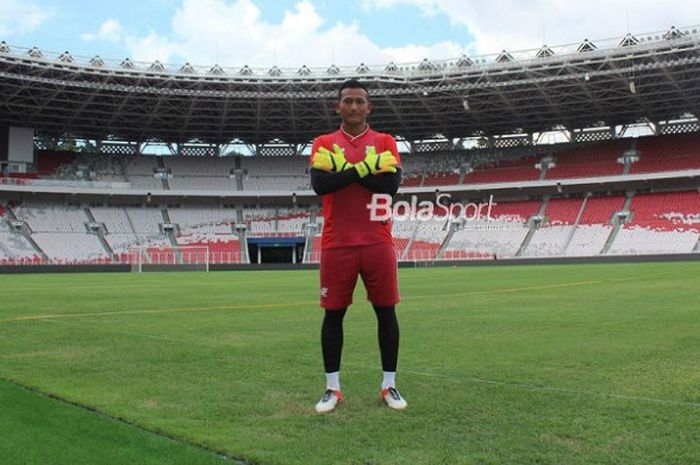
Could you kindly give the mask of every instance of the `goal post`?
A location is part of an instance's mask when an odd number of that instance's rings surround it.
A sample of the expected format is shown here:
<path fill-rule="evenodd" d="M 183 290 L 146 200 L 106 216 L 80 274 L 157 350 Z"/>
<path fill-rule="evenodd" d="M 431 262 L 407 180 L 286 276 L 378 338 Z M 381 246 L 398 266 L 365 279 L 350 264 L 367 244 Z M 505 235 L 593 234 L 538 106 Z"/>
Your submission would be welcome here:
<path fill-rule="evenodd" d="M 163 271 L 209 271 L 210 257 L 209 247 L 203 246 L 184 246 L 177 246 L 160 247 L 152 246 L 138 246 L 130 248 L 128 256 L 132 272 Z"/>

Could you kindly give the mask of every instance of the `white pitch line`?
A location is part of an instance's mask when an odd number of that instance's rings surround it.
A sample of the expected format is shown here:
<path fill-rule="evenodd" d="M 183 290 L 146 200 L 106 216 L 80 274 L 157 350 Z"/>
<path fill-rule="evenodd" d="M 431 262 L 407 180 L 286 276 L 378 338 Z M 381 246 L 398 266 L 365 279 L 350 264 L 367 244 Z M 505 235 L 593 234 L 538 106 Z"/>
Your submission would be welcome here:
<path fill-rule="evenodd" d="M 523 383 L 506 382 L 473 377 L 448 375 L 405 369 L 401 369 L 399 373 L 405 373 L 427 377 L 448 379 L 461 382 L 468 382 L 516 388 L 531 391 L 556 393 L 597 397 L 652 403 L 683 407 L 700 408 L 700 402 L 689 402 L 655 398 L 651 397 L 589 391 L 584 391 L 546 386 L 540 386 Z M 368 369 L 374 369 L 375 368 L 364 365 L 343 362 L 344 364 Z"/>
<path fill-rule="evenodd" d="M 161 309 L 148 309 L 64 314 L 53 314 L 22 316 L 0 319 L 0 323 L 18 321 L 29 321 L 68 318 L 77 318 L 128 315 L 191 312 L 214 311 L 243 309 L 278 308 L 296 306 L 317 305 L 318 301 L 306 301 L 258 304 L 239 304 L 202 307 L 169 308 Z M 506 288 L 500 288 L 488 290 L 476 290 L 454 293 L 446 293 L 439 296 L 431 295 L 417 295 L 402 297 L 404 301 L 427 299 L 456 297 L 483 296 L 533 291 L 543 291 L 552 289 L 576 287 L 603 284 L 607 282 L 639 280 L 656 276 L 660 274 L 653 274 L 623 278 L 616 278 L 605 280 L 589 280 Z"/>

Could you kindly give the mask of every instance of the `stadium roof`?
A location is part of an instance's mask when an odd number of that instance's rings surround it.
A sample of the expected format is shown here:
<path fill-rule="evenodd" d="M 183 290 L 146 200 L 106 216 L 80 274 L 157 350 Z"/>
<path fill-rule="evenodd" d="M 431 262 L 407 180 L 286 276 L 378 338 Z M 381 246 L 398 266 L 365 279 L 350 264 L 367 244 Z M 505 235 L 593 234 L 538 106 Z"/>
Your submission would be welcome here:
<path fill-rule="evenodd" d="M 338 125 L 334 107 L 338 84 L 352 76 L 369 83 L 374 107 L 370 123 L 376 128 L 409 140 L 541 132 L 561 127 L 572 129 L 602 125 L 613 126 L 647 120 L 653 122 L 700 114 L 700 27 L 672 28 L 665 32 L 551 47 L 477 57 L 463 56 L 454 60 L 397 65 L 368 66 L 285 69 L 223 68 L 217 65 L 201 68 L 186 64 L 176 67 L 160 63 L 110 62 L 99 57 L 83 58 L 17 47 L 0 42 L 0 124 L 34 128 L 43 133 L 56 136 L 68 134 L 86 139 L 105 140 L 226 143 L 236 140 L 251 144 L 263 144 L 273 141 L 302 144 Z"/>

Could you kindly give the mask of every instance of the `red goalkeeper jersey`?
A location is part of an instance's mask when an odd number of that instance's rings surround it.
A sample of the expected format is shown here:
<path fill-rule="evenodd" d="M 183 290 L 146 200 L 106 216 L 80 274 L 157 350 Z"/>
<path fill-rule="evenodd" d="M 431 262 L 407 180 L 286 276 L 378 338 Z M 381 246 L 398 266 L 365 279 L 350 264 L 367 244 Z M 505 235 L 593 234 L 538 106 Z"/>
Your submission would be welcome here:
<path fill-rule="evenodd" d="M 370 221 L 370 212 L 367 207 L 371 201 L 373 193 L 365 187 L 358 183 L 354 183 L 338 191 L 322 196 L 322 202 L 324 221 L 322 236 L 322 249 L 341 247 L 382 243 L 392 243 L 391 228 L 391 221 Z M 315 139 L 311 154 L 316 153 L 321 146 L 333 152 L 333 144 L 337 144 L 344 150 L 347 161 L 351 163 L 356 163 L 364 159 L 368 148 L 373 146 L 378 154 L 384 151 L 391 151 L 401 164 L 395 139 L 391 135 L 374 131 L 368 127 L 362 134 L 353 137 L 341 129 L 329 134 L 322 135 Z"/>

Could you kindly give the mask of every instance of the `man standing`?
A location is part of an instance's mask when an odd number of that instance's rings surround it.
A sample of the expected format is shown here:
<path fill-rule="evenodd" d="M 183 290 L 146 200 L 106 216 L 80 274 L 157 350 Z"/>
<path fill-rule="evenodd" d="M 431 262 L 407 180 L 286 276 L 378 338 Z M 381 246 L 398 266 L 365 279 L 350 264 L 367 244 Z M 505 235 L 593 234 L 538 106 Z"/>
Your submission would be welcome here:
<path fill-rule="evenodd" d="M 325 312 L 321 333 L 322 350 L 326 379 L 326 389 L 315 410 L 320 413 L 332 411 L 343 399 L 339 377 L 343 338 L 343 318 L 352 299 L 358 275 L 361 276 L 377 318 L 379 343 L 383 373 L 380 398 L 392 409 L 403 409 L 408 405 L 396 389 L 395 382 L 399 343 L 399 328 L 394 307 L 399 301 L 396 260 L 392 242 L 391 222 L 371 221 L 368 207 L 374 193 L 396 195 L 400 181 L 400 160 L 395 139 L 391 136 L 371 130 L 366 121 L 372 109 L 367 88 L 355 79 L 341 84 L 335 109 L 342 121 L 338 131 L 315 138 L 312 150 L 310 175 L 313 189 L 322 199 L 324 221 L 320 270 L 321 306 Z"/>

